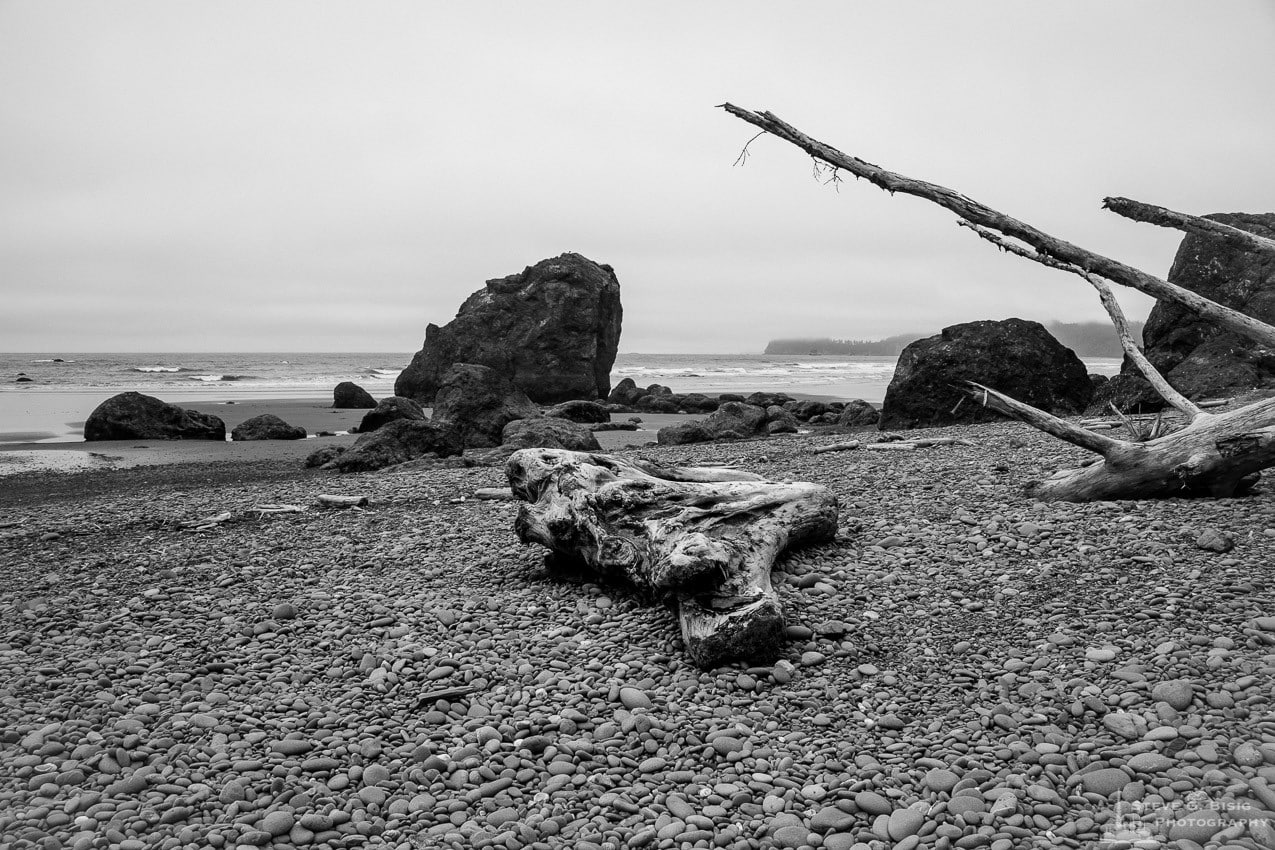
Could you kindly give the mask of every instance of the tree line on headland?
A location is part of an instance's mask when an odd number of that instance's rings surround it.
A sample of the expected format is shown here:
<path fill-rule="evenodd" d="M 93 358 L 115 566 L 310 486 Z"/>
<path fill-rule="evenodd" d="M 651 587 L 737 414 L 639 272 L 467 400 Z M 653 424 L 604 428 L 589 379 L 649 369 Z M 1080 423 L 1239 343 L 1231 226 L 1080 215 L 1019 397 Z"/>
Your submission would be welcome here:
<path fill-rule="evenodd" d="M 895 335 L 875 340 L 862 340 L 819 338 L 793 338 L 772 340 L 767 343 L 764 355 L 828 355 L 897 356 L 910 343 L 930 334 L 908 333 Z M 1079 356 L 1120 358 L 1124 355 L 1118 336 L 1110 324 L 1095 322 L 1066 323 L 1055 320 L 1046 325 L 1051 334 Z M 1130 321 L 1130 328 L 1140 337 L 1144 322 Z"/>

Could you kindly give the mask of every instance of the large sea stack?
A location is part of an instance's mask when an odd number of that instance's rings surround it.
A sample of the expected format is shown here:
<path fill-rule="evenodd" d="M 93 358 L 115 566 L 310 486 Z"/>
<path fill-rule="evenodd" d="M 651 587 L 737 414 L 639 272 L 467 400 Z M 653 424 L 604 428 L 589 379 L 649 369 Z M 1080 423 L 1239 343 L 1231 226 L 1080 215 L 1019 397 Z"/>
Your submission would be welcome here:
<path fill-rule="evenodd" d="M 968 397 L 967 382 L 977 382 L 1046 411 L 1061 415 L 1073 415 L 1083 410 L 1093 392 L 1085 366 L 1072 350 L 1062 345 L 1038 322 L 1012 318 L 1001 321 L 979 321 L 950 326 L 937 335 L 912 342 L 901 354 L 880 412 L 879 426 L 882 430 L 916 428 L 999 420 L 1001 416 Z"/>
<path fill-rule="evenodd" d="M 1176 304 L 1158 301 L 1151 311 L 1143 331 L 1144 354 L 1175 388 L 1191 399 L 1230 395 L 1250 388 L 1275 386 L 1275 352 L 1199 317 Z M 1171 282 L 1268 324 L 1275 323 L 1275 258 L 1271 254 L 1238 250 L 1216 236 L 1189 234 L 1182 240 L 1167 278 Z M 1165 404 L 1127 359 L 1120 373 L 1097 392 L 1092 409 L 1105 409 L 1110 401 L 1123 410 L 1160 409 Z M 1257 214 L 1210 214 L 1207 218 L 1269 238 L 1275 238 L 1275 213 Z"/>
<path fill-rule="evenodd" d="M 423 347 L 396 380 L 395 393 L 429 405 L 453 363 L 470 363 L 489 367 L 505 375 L 535 403 L 552 404 L 573 399 L 605 399 L 610 391 L 610 371 L 616 356 L 621 330 L 622 313 L 619 284 L 613 269 L 572 252 L 539 262 L 509 277 L 490 280 L 462 304 L 455 319 L 442 327 L 429 323 Z"/>

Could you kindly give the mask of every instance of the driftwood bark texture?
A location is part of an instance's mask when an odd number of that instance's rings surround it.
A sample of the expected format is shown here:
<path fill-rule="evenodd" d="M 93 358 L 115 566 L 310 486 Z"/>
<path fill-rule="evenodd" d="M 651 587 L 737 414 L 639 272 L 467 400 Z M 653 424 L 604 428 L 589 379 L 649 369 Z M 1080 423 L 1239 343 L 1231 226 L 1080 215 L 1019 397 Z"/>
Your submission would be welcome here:
<path fill-rule="evenodd" d="M 865 179 L 887 191 L 920 197 L 956 213 L 961 224 L 1004 250 L 1047 266 L 1076 274 L 1095 287 L 1129 357 L 1162 397 L 1186 418 L 1186 427 L 1145 441 L 1115 439 L 1039 410 L 982 385 L 973 385 L 970 393 L 984 404 L 1065 441 L 1100 455 L 1101 460 L 1077 469 L 1060 471 L 1047 481 L 1027 483 L 1027 494 L 1045 500 L 1082 501 L 1192 495 L 1226 497 L 1247 491 L 1262 469 L 1275 465 L 1275 399 L 1265 400 L 1221 414 L 1209 414 L 1175 390 L 1140 352 L 1107 281 L 1175 303 L 1220 326 L 1275 349 L 1275 327 L 1150 274 L 1064 241 L 945 187 L 896 174 L 815 140 L 768 112 L 753 112 L 728 103 L 722 106 L 729 113 L 797 147 L 819 162 Z M 1105 207 L 1128 218 L 1219 239 L 1238 250 L 1275 252 L 1275 242 L 1244 230 L 1199 217 L 1123 198 L 1106 198 Z"/>
<path fill-rule="evenodd" d="M 641 460 L 561 450 L 529 449 L 515 452 L 505 467 L 513 494 L 523 501 L 514 526 L 521 541 L 539 544 L 607 578 L 622 580 L 656 595 L 674 597 L 687 653 L 697 665 L 708 668 L 733 658 L 773 657 L 781 644 L 784 616 L 769 576 L 777 558 L 788 547 L 831 540 L 836 534 L 838 507 L 830 491 L 813 483 L 772 483 L 750 473 L 727 468 L 672 467 Z"/>

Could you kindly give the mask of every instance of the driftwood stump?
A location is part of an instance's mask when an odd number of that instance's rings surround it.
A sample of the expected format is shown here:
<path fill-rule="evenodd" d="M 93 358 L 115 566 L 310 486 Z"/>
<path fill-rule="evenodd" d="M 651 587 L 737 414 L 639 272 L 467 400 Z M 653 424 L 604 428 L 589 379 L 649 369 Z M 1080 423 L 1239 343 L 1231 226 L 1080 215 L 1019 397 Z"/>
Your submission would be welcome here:
<path fill-rule="evenodd" d="M 680 625 L 689 656 L 700 667 L 712 667 L 730 658 L 774 656 L 782 639 L 783 613 L 769 577 L 776 559 L 787 547 L 833 539 L 837 525 L 837 502 L 829 490 L 811 483 L 773 483 L 750 473 L 724 468 L 671 467 L 643 460 L 561 450 L 527 449 L 512 454 L 505 469 L 514 495 L 523 501 L 514 526 L 521 541 L 540 544 L 608 578 L 623 580 L 649 592 L 672 595 L 678 603 Z"/>

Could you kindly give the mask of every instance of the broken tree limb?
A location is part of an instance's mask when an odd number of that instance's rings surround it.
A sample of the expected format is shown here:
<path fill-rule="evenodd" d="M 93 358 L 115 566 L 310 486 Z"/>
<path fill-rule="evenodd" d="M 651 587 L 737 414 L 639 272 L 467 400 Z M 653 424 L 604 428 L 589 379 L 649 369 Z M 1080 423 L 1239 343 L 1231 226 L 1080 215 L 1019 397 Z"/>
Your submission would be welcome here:
<path fill-rule="evenodd" d="M 887 192 L 913 195 L 941 206 L 972 223 L 984 226 L 1030 245 L 1039 252 L 1065 263 L 1072 264 L 1119 284 L 1133 288 L 1159 299 L 1171 301 L 1227 329 L 1271 347 L 1275 347 L 1275 328 L 1174 284 L 1125 264 L 1079 247 L 940 185 L 903 176 L 844 153 L 803 133 L 767 111 L 753 112 L 727 103 L 720 106 L 730 114 L 805 151 L 811 157 L 865 179 Z"/>
<path fill-rule="evenodd" d="M 1103 200 L 1103 207 L 1131 220 L 1179 230 L 1189 233 L 1223 240 L 1229 246 L 1241 251 L 1275 253 L 1275 241 L 1251 232 L 1203 217 L 1182 213 L 1166 208 L 1121 197 L 1108 197 Z"/>
<path fill-rule="evenodd" d="M 317 500 L 320 506 L 328 508 L 349 508 L 366 506 L 369 502 L 369 498 L 365 496 L 333 495 L 329 494 L 322 494 L 317 496 Z"/>
<path fill-rule="evenodd" d="M 1191 419 L 1204 414 L 1201 409 L 1176 390 L 1150 362 L 1136 344 L 1124 313 L 1109 286 L 1102 278 L 1075 265 L 1062 262 L 1005 239 L 995 232 L 962 219 L 957 223 L 972 230 L 981 237 L 1006 251 L 1050 267 L 1076 274 L 1084 279 L 1094 287 L 1118 334 L 1123 350 L 1145 378 L 1165 401 Z"/>
<path fill-rule="evenodd" d="M 608 578 L 623 580 L 649 592 L 677 599 L 680 624 L 688 655 L 703 668 L 737 657 L 773 657 L 782 639 L 784 618 L 769 576 L 778 556 L 789 547 L 834 539 L 838 504 L 828 489 L 809 483 L 775 483 L 738 470 L 676 467 L 615 456 L 548 449 L 528 449 L 513 453 L 505 468 L 514 494 L 522 501 L 514 526 L 522 542 L 537 543 Z"/>
<path fill-rule="evenodd" d="M 1095 433 L 1066 420 L 1016 400 L 983 385 L 971 382 L 970 395 L 992 409 L 1021 421 L 1064 441 L 1104 456 L 1120 456 L 1124 453 L 1135 448 L 1132 444 Z"/>
<path fill-rule="evenodd" d="M 907 440 L 893 440 L 867 444 L 865 448 L 871 450 L 911 450 L 938 446 L 955 445 L 975 445 L 971 441 L 950 437 L 934 437 L 932 438 L 919 438 Z"/>
<path fill-rule="evenodd" d="M 823 446 L 817 446 L 812 449 L 812 453 L 817 454 L 853 450 L 861 448 L 861 442 L 857 440 L 850 440 L 850 441 L 835 443 Z"/>
<path fill-rule="evenodd" d="M 1205 414 L 1162 382 L 1155 386 L 1191 420 L 1181 430 L 1137 442 L 1112 439 L 1017 401 L 976 383 L 969 393 L 986 404 L 1051 435 L 1099 454 L 1103 459 L 1074 470 L 1060 471 L 1047 481 L 1029 483 L 1028 492 L 1038 498 L 1075 501 L 1190 495 L 1231 496 L 1248 489 L 1259 471 L 1275 464 L 1275 399 L 1268 399 L 1220 414 Z M 817 160 L 866 179 L 884 190 L 918 196 L 956 213 L 965 224 L 1006 249 L 1051 266 L 1080 274 L 1090 281 L 1101 278 L 1174 303 L 1218 326 L 1275 349 L 1275 327 L 1212 301 L 1182 287 L 1064 241 L 942 186 L 898 175 L 812 139 L 768 112 L 752 112 L 726 103 L 722 106 L 731 114 L 798 147 Z M 1169 211 L 1117 202 L 1115 207 L 1153 217 L 1164 217 Z M 1216 227 L 1177 214 L 1173 221 L 1220 234 Z M 1028 245 L 1034 253 L 1009 240 Z M 1117 311 L 1109 310 L 1118 326 Z"/>
<path fill-rule="evenodd" d="M 1145 443 L 1122 443 L 1135 451 L 1118 462 L 1105 455 L 1102 461 L 1077 469 L 1060 471 L 1047 481 L 1027 483 L 1027 495 L 1046 501 L 1082 501 L 1190 496 L 1229 497 L 1243 492 L 1253 483 L 1255 474 L 1275 463 L 1275 397 L 1237 410 L 1196 419 L 1181 429 Z"/>

